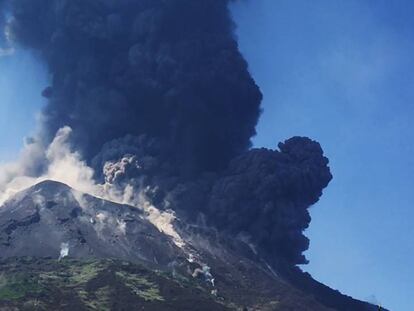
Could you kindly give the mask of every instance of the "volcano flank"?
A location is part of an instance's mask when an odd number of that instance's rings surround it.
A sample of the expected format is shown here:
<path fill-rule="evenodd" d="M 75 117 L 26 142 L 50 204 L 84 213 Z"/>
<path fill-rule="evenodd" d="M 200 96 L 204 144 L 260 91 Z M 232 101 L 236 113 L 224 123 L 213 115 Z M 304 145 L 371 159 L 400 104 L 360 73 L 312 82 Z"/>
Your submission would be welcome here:
<path fill-rule="evenodd" d="M 317 203 L 332 178 L 328 160 L 319 142 L 304 136 L 291 137 L 269 148 L 251 148 L 261 110 L 262 93 L 250 74 L 247 63 L 239 50 L 228 0 L 0 0 L 0 44 L 4 51 L 16 47 L 30 51 L 47 68 L 50 79 L 42 93 L 45 103 L 39 123 L 39 131 L 28 140 L 20 159 L 1 170 L 0 185 L 0 308 L 6 310 L 288 310 L 354 311 L 376 310 L 375 306 L 345 296 L 316 281 L 297 266 L 309 263 L 304 253 L 309 247 L 309 240 L 304 233 L 311 221 L 309 209 Z"/>

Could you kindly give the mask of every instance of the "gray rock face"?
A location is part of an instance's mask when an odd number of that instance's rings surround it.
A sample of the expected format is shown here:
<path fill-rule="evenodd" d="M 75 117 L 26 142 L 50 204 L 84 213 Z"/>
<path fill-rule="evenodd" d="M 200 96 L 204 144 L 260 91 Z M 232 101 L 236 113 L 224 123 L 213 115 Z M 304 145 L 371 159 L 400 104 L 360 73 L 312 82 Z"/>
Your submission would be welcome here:
<path fill-rule="evenodd" d="M 105 257 L 144 261 L 164 265 L 183 255 L 182 251 L 164 234 L 144 218 L 140 210 L 126 205 L 121 205 L 93 197 L 76 191 L 61 183 L 50 181 L 45 181 L 22 192 L 4 204 L 0 209 L 0 257 L 26 256 L 59 258 L 66 255 L 77 258 L 84 257 Z"/>
<path fill-rule="evenodd" d="M 19 193 L 0 207 L 0 261 L 12 257 L 36 257 L 58 259 L 66 256 L 79 259 L 92 258 L 113 258 L 144 264 L 147 268 L 165 271 L 176 276 L 177 280 L 181 280 L 180 276 L 195 281 L 222 304 L 238 310 L 246 307 L 250 310 L 272 311 L 276 308 L 283 310 L 330 311 L 334 310 L 345 311 L 351 310 L 366 311 L 376 310 L 374 306 L 347 297 L 312 279 L 312 277 L 298 269 L 273 269 L 261 256 L 249 242 L 242 239 L 232 239 L 212 229 L 190 225 L 178 220 L 174 224 L 174 229 L 185 244 L 179 248 L 171 236 L 162 232 L 152 224 L 142 210 L 126 205 L 118 204 L 78 192 L 59 182 L 45 181 Z"/>

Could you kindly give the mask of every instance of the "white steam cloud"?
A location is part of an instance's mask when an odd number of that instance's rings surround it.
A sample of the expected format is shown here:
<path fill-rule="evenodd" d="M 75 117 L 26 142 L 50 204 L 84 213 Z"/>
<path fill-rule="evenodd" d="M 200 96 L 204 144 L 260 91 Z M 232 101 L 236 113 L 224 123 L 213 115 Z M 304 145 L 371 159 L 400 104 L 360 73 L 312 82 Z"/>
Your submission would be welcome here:
<path fill-rule="evenodd" d="M 63 127 L 57 133 L 53 141 L 46 149 L 39 142 L 32 142 L 25 146 L 21 157 L 17 162 L 6 164 L 0 167 L 1 174 L 0 181 L 0 206 L 15 194 L 44 180 L 55 180 L 66 184 L 83 192 L 94 193 L 93 170 L 82 161 L 80 155 L 76 152 L 71 152 L 68 140 L 72 131 L 69 127 Z M 47 163 L 46 173 L 38 177 L 33 176 L 32 172 L 39 163 Z"/>
<path fill-rule="evenodd" d="M 78 191 L 117 203 L 130 205 L 141 209 L 146 213 L 146 218 L 162 232 L 170 236 L 178 247 L 182 247 L 186 244 L 174 228 L 173 223 L 176 217 L 173 211 L 161 211 L 147 201 L 145 194 L 149 189 L 144 189 L 138 192 L 128 184 L 122 187 L 112 183 L 113 179 L 124 172 L 125 164 L 133 160 L 126 157 L 117 162 L 108 162 L 104 168 L 106 176 L 104 184 L 97 184 L 93 178 L 95 171 L 84 162 L 79 153 L 71 150 L 69 139 L 72 132 L 71 128 L 66 126 L 59 130 L 50 145 L 46 148 L 36 141 L 26 145 L 21 156 L 18 161 L 0 166 L 0 207 L 17 193 L 38 183 L 47 180 L 54 180 L 65 184 Z M 33 170 L 39 163 L 46 163 L 45 173 L 40 176 L 34 176 Z M 123 224 L 119 224 L 119 228 L 123 229 Z"/>
<path fill-rule="evenodd" d="M 61 247 L 59 259 L 60 260 L 68 256 L 69 254 L 69 243 L 61 243 Z"/>

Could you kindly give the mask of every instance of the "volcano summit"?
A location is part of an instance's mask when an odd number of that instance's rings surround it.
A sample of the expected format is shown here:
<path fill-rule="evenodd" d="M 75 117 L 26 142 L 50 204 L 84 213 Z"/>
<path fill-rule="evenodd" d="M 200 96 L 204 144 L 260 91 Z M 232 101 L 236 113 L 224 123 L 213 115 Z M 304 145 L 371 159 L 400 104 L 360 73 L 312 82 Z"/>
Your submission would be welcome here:
<path fill-rule="evenodd" d="M 0 212 L 0 249 L 3 278 L 0 288 L 0 306 L 21 309 L 33 307 L 34 301 L 38 301 L 38 310 L 70 310 L 76 307 L 82 310 L 124 310 L 128 308 L 151 310 L 243 310 L 376 310 L 373 306 L 342 295 L 316 282 L 308 275 L 296 270 L 274 270 L 257 252 L 251 244 L 241 239 L 233 239 L 210 228 L 188 225 L 176 219 L 173 224 L 181 243 L 177 245 L 176 237 L 163 232 L 149 221 L 150 215 L 135 207 L 115 203 L 84 194 L 58 182 L 44 181 L 18 194 L 4 204 Z M 125 301 L 117 300 L 117 292 L 126 297 Z"/>
<path fill-rule="evenodd" d="M 376 310 L 373 306 L 342 295 L 315 281 L 296 266 L 308 263 L 303 253 L 308 249 L 309 241 L 304 233 L 311 220 L 309 208 L 317 202 L 332 178 L 326 157 L 319 143 L 309 138 L 296 136 L 278 144 L 275 149 L 251 148 L 251 140 L 260 114 L 262 94 L 248 71 L 248 66 L 238 48 L 227 0 L 0 0 L 1 15 L 0 22 L 5 34 L 0 39 L 5 47 L 16 46 L 30 50 L 46 65 L 50 74 L 50 83 L 42 93 L 46 101 L 38 134 L 28 140 L 21 160 L 5 168 L 0 179 L 0 254 L 6 274 L 0 284 L 0 305 L 11 309 L 33 308 L 33 303 L 46 310 L 72 310 L 76 307 L 87 310 L 131 310 L 131 304 L 138 310 Z M 9 258 L 20 258 L 16 266 Z M 69 284 L 62 281 L 64 275 L 68 276 Z"/>

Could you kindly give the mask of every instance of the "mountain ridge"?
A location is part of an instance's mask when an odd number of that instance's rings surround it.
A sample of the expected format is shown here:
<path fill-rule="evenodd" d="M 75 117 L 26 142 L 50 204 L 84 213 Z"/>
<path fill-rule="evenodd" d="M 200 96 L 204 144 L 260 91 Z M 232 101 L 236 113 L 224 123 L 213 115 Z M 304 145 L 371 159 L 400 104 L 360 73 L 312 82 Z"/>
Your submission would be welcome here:
<path fill-rule="evenodd" d="M 77 261 L 76 265 L 89 260 L 120 260 L 143 266 L 150 271 L 163 271 L 174 276 L 176 281 L 184 279 L 193 282 L 211 297 L 212 301 L 220 304 L 215 311 L 223 307 L 232 310 L 296 310 L 318 310 L 322 311 L 335 310 L 376 310 L 375 307 L 343 295 L 315 281 L 309 275 L 298 270 L 273 268 L 245 242 L 220 235 L 217 231 L 177 222 L 175 229 L 186 244 L 182 248 L 178 247 L 170 236 L 162 232 L 147 220 L 144 211 L 134 207 L 112 202 L 86 194 L 81 193 L 62 183 L 54 181 L 43 181 L 19 193 L 4 204 L 0 209 L 0 259 L 5 263 L 9 260 L 30 257 L 45 261 L 40 264 L 47 266 L 52 262 L 67 258 Z M 149 306 L 149 310 L 157 310 L 155 305 Z M 4 300 L 0 304 L 10 304 L 10 301 Z"/>

